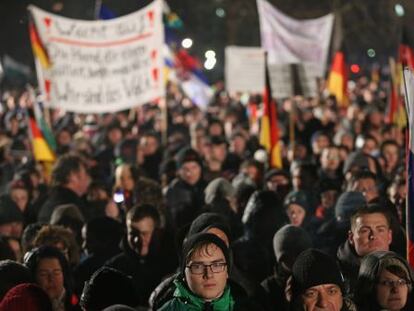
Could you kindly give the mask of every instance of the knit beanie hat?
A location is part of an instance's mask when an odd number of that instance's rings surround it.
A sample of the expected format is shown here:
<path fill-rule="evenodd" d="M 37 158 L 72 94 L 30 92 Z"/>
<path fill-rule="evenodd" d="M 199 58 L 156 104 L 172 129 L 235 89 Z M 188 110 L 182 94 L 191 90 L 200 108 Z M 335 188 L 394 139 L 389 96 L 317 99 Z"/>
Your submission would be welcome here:
<path fill-rule="evenodd" d="M 184 241 L 182 249 L 182 258 L 183 258 L 180 271 L 182 276 L 186 275 L 185 274 L 185 269 L 191 254 L 197 248 L 202 245 L 214 244 L 221 249 L 223 253 L 226 260 L 227 266 L 227 271 L 230 272 L 232 264 L 229 250 L 225 243 L 218 237 L 216 235 L 208 233 L 199 233 L 191 236 L 186 240 Z"/>
<path fill-rule="evenodd" d="M 90 280 L 86 282 L 81 296 L 80 303 L 81 307 L 87 310 L 100 310 L 118 303 L 124 304 L 132 307 L 137 304 L 135 290 L 132 278 L 117 270 L 107 267 L 102 267 L 93 274 Z"/>
<path fill-rule="evenodd" d="M 29 269 L 22 264 L 11 260 L 2 260 L 0 263 L 0 302 L 4 296 L 10 289 L 19 284 L 25 283 L 29 283 L 33 281 L 31 273 Z"/>
<path fill-rule="evenodd" d="M 337 263 L 334 258 L 316 249 L 307 249 L 298 256 L 292 268 L 292 293 L 294 298 L 304 293 L 309 288 L 324 284 L 334 284 L 339 286 L 344 294 L 344 280 Z"/>
<path fill-rule="evenodd" d="M 5 311 L 14 311 L 18 310 L 33 311 L 52 311 L 52 306 L 49 298 L 47 294 L 37 285 L 29 283 L 25 283 L 18 285 L 9 290 L 3 299 L 0 304 L 0 310 Z"/>
<path fill-rule="evenodd" d="M 276 259 L 279 264 L 282 258 L 288 258 L 294 261 L 301 252 L 312 247 L 312 241 L 308 233 L 303 228 L 292 225 L 285 225 L 275 233 L 273 240 L 273 247 Z"/>
<path fill-rule="evenodd" d="M 224 178 L 220 177 L 211 181 L 207 186 L 204 192 L 205 192 L 205 203 L 208 204 L 212 204 L 215 199 L 221 199 L 235 196 L 236 192 L 236 191 L 232 184 L 227 180 Z"/>
<path fill-rule="evenodd" d="M 177 153 L 176 157 L 177 167 L 177 168 L 181 168 L 184 163 L 193 161 L 197 163 L 202 167 L 202 161 L 199 155 L 195 150 L 191 148 L 186 148 L 188 149 L 184 149 Z"/>
<path fill-rule="evenodd" d="M 353 191 L 348 191 L 341 194 L 338 199 L 335 206 L 335 217 L 340 221 L 346 221 L 350 220 L 351 215 L 359 208 L 366 204 L 366 200 L 364 196 L 361 192 Z"/>
<path fill-rule="evenodd" d="M 227 236 L 230 240 L 231 235 L 231 231 L 225 218 L 221 215 L 217 213 L 203 213 L 197 217 L 192 223 L 187 234 L 188 237 L 195 234 L 208 231 L 211 228 L 217 228 L 223 231 Z"/>
<path fill-rule="evenodd" d="M 368 156 L 366 155 L 361 151 L 355 151 L 350 154 L 347 158 L 344 163 L 343 169 L 343 173 L 344 175 L 355 167 L 357 167 L 360 169 L 369 169 L 369 167 Z"/>
<path fill-rule="evenodd" d="M 309 209 L 309 206 L 308 199 L 305 192 L 303 191 L 290 191 L 285 198 L 284 203 L 284 207 L 286 208 L 290 206 L 288 205 L 295 204 L 296 204 L 300 206 L 306 211 L 310 210 Z"/>

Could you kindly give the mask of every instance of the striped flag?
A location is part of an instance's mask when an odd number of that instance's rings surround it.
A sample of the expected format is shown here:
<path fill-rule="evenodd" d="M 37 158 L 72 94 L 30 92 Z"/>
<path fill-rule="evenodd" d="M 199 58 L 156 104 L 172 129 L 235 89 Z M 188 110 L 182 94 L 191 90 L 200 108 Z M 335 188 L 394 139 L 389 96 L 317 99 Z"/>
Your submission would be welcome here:
<path fill-rule="evenodd" d="M 410 265 L 414 268 L 414 193 L 414 73 L 408 68 L 404 68 L 404 84 L 406 103 L 406 109 L 408 118 L 409 128 L 408 134 L 407 167 L 406 171 L 407 173 L 407 192 L 406 215 L 407 252 L 407 259 Z"/>
<path fill-rule="evenodd" d="M 27 114 L 28 118 L 29 127 L 30 131 L 33 154 L 36 161 L 41 162 L 54 162 L 56 158 L 54 152 L 48 143 L 43 134 L 37 122 L 32 110 L 28 110 Z"/>
<path fill-rule="evenodd" d="M 35 102 L 33 107 L 35 119 L 47 143 L 50 146 L 51 150 L 55 152 L 57 148 L 57 144 L 54 136 L 49 126 L 49 125 L 46 121 L 41 107 L 39 102 Z"/>
<path fill-rule="evenodd" d="M 279 139 L 279 133 L 276 102 L 272 98 L 272 94 L 270 84 L 269 74 L 266 61 L 265 78 L 265 89 L 263 99 L 263 112 L 261 120 L 260 139 L 260 144 L 265 147 L 269 155 L 269 163 L 271 167 L 278 168 L 282 168 L 282 162 L 281 149 Z"/>
<path fill-rule="evenodd" d="M 339 107 L 344 108 L 348 106 L 347 85 L 347 77 L 348 79 L 347 68 L 345 59 L 345 55 L 343 51 L 340 50 L 335 53 L 332 64 L 330 72 L 328 77 L 327 86 L 329 92 L 336 97 L 337 102 Z"/>
<path fill-rule="evenodd" d="M 43 68 L 47 69 L 50 68 L 51 64 L 46 50 L 40 38 L 33 20 L 29 20 L 29 34 L 33 52 L 35 56 L 39 61 Z"/>

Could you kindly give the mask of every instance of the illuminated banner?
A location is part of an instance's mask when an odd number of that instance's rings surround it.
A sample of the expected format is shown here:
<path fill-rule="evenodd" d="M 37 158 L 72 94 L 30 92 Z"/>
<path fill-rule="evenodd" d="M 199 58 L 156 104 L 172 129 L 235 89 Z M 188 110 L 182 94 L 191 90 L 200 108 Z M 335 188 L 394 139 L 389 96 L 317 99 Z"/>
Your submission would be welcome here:
<path fill-rule="evenodd" d="M 46 106 L 82 113 L 94 113 L 113 112 L 146 103 L 164 96 L 165 90 L 162 74 L 163 62 L 162 50 L 164 39 L 162 19 L 162 0 L 156 0 L 137 12 L 119 18 L 102 21 L 89 21 L 77 20 L 61 17 L 42 10 L 34 6 L 29 6 L 32 18 L 30 25 L 30 34 L 40 88 L 45 96 L 45 102 Z"/>
<path fill-rule="evenodd" d="M 261 37 L 261 45 L 267 52 L 268 65 L 273 92 L 274 94 L 279 86 L 274 82 L 275 76 L 284 76 L 289 75 L 289 65 L 293 64 L 297 64 L 299 78 L 304 94 L 314 96 L 317 88 L 316 79 L 325 75 L 329 46 L 334 18 L 332 13 L 318 18 L 312 19 L 300 20 L 292 18 L 280 11 L 266 0 L 257 0 L 259 16 Z M 276 97 L 283 97 L 287 94 L 288 88 L 284 88 L 284 93 Z"/>

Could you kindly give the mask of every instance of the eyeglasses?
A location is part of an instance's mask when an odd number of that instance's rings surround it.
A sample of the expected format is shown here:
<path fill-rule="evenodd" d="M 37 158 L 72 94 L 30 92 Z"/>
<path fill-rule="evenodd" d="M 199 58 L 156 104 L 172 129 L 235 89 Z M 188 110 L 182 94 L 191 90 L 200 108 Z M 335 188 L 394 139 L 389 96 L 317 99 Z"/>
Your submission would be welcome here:
<path fill-rule="evenodd" d="M 207 273 L 207 268 L 210 268 L 210 271 L 214 273 L 219 273 L 224 271 L 227 264 L 224 262 L 215 262 L 208 265 L 199 263 L 194 263 L 190 265 L 186 266 L 188 268 L 192 274 L 199 275 Z"/>
<path fill-rule="evenodd" d="M 395 281 L 387 280 L 379 281 L 378 284 L 382 286 L 385 286 L 389 288 L 392 288 L 405 286 L 410 284 L 411 282 L 408 281 L 404 279 L 400 279 Z"/>

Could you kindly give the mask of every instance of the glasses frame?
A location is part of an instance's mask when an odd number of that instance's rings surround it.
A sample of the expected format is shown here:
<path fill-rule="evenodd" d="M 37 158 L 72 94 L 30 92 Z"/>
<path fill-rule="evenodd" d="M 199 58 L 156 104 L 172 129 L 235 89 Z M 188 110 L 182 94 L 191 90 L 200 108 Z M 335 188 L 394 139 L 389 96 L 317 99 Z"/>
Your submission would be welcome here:
<path fill-rule="evenodd" d="M 227 263 L 225 262 L 214 262 L 210 264 L 203 264 L 201 263 L 186 265 L 186 269 L 187 267 L 191 273 L 191 274 L 198 275 L 203 275 L 207 273 L 207 269 L 209 268 L 209 270 L 213 273 L 219 273 L 224 272 L 227 265 Z M 202 266 L 202 271 L 194 271 L 195 265 L 200 266 Z"/>
<path fill-rule="evenodd" d="M 391 281 L 393 280 L 388 280 L 378 281 L 377 283 L 378 285 L 390 288 L 396 288 L 404 286 L 408 286 L 412 283 L 410 281 L 403 279 L 397 279 L 399 280 Z"/>

